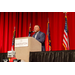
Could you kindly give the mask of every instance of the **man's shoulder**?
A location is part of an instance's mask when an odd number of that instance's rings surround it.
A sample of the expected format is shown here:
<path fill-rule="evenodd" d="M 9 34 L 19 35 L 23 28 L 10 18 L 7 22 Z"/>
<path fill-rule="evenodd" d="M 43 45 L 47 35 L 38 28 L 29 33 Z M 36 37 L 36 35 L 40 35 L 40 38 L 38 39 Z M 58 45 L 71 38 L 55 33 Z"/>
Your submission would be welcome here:
<path fill-rule="evenodd" d="M 40 31 L 39 32 L 39 33 L 44 35 L 46 34 Z"/>

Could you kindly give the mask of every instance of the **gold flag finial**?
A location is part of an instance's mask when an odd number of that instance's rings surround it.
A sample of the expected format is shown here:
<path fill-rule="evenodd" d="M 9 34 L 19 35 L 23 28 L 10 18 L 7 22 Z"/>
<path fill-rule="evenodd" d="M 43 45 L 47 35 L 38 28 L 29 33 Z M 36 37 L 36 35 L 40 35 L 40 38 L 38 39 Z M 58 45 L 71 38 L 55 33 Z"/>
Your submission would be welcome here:
<path fill-rule="evenodd" d="M 67 12 L 62 12 L 65 13 L 65 18 L 67 18 Z"/>
<path fill-rule="evenodd" d="M 66 13 L 68 12 L 64 12 L 62 13 Z"/>

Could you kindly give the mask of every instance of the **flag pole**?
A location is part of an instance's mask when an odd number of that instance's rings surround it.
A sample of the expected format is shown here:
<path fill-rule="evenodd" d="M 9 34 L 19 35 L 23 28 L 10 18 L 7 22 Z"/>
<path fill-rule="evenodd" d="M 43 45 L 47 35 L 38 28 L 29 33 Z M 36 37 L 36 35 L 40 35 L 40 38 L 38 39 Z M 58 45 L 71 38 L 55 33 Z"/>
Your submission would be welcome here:
<path fill-rule="evenodd" d="M 48 17 L 48 21 L 49 23 L 49 19 Z"/>

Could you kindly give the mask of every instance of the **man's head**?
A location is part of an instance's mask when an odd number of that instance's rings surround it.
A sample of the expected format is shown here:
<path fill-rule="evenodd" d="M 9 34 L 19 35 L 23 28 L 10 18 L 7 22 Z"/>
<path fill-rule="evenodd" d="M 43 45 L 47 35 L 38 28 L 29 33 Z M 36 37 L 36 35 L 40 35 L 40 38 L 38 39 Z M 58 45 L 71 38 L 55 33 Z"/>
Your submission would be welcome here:
<path fill-rule="evenodd" d="M 39 31 L 40 31 L 40 26 L 39 25 L 35 25 L 34 27 L 34 31 L 35 33 Z"/>

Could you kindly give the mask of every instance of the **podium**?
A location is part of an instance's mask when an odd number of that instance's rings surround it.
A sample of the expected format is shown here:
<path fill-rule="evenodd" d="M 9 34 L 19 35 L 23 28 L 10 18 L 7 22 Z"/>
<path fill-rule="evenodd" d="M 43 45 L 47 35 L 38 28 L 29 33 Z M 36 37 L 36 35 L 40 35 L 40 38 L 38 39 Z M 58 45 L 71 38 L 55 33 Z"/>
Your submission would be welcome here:
<path fill-rule="evenodd" d="M 15 38 L 15 49 L 16 55 L 15 55 L 17 59 L 20 59 L 26 61 L 24 62 L 29 62 L 29 53 L 31 52 L 35 52 L 42 51 L 41 43 L 34 38 L 32 37 L 21 37 L 19 38 Z"/>

